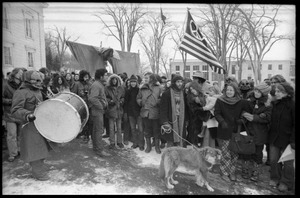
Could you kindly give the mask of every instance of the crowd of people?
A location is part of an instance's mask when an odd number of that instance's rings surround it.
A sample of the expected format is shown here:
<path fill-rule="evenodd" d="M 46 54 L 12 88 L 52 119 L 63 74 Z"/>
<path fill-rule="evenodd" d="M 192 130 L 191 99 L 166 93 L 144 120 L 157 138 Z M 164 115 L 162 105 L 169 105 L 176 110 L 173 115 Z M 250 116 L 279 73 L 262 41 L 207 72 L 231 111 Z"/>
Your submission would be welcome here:
<path fill-rule="evenodd" d="M 242 161 L 242 178 L 254 181 L 258 181 L 263 161 L 263 148 L 267 148 L 267 159 L 266 164 L 270 166 L 270 185 L 284 191 L 294 189 L 294 160 L 278 163 L 280 156 L 288 145 L 295 150 L 295 89 L 280 75 L 276 75 L 254 86 L 253 81 L 243 80 L 239 82 L 232 76 L 226 77 L 223 89 L 217 82 L 212 83 L 208 82 L 200 71 L 195 73 L 191 79 L 173 73 L 171 79 L 148 72 L 142 76 L 136 75 L 127 76 L 127 73 L 111 74 L 105 69 L 96 69 L 95 76 L 91 77 L 88 71 L 82 70 L 78 74 L 62 71 L 53 74 L 46 68 L 42 68 L 38 71 L 27 71 L 21 68 L 15 68 L 4 83 L 2 96 L 4 113 L 3 117 L 6 123 L 8 152 L 9 156 L 8 160 L 12 162 L 21 152 L 21 158 L 32 166 L 32 175 L 39 180 L 49 180 L 42 161 L 47 157 L 48 149 L 53 147 L 50 141 L 45 141 L 43 137 L 32 129 L 35 118 L 33 111 L 38 103 L 50 99 L 62 92 L 72 92 L 81 97 L 87 104 L 90 114 L 88 121 L 76 138 L 82 139 L 82 144 L 92 141 L 93 149 L 98 157 L 107 157 L 112 156 L 108 150 L 122 148 L 132 142 L 131 149 L 138 149 L 150 153 L 153 146 L 156 153 L 160 154 L 163 147 L 179 146 L 183 147 L 192 146 L 196 148 L 206 146 L 219 148 L 222 152 L 220 167 L 220 175 L 223 180 L 230 182 L 239 180 L 236 170 L 238 158 Z M 254 136 L 256 151 L 253 155 L 240 155 L 228 149 L 232 134 L 240 130 L 241 126 L 245 126 L 249 133 Z M 109 138 L 109 147 L 105 147 L 102 138 Z M 32 141 L 43 142 L 40 144 L 33 144 Z M 18 144 L 18 135 L 21 140 Z"/>

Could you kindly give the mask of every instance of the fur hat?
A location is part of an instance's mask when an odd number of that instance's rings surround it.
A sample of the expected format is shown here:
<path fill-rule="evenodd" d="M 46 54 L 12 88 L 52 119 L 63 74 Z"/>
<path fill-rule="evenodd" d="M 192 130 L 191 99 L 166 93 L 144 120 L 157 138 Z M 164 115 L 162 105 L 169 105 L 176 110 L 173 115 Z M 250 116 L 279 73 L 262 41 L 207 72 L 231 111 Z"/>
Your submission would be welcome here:
<path fill-rule="evenodd" d="M 137 83 L 138 79 L 137 76 L 133 74 L 132 74 L 130 78 L 129 79 L 130 83 L 132 81 L 136 81 Z"/>
<path fill-rule="evenodd" d="M 205 82 L 206 80 L 203 73 L 199 71 L 196 71 L 194 75 L 192 75 L 192 77 L 196 77 L 201 79 L 201 80 Z"/>
<path fill-rule="evenodd" d="M 268 95 L 268 94 L 271 90 L 271 86 L 268 86 L 265 82 L 261 82 L 263 83 L 258 84 L 255 88 L 259 90 L 262 94 L 264 96 Z"/>

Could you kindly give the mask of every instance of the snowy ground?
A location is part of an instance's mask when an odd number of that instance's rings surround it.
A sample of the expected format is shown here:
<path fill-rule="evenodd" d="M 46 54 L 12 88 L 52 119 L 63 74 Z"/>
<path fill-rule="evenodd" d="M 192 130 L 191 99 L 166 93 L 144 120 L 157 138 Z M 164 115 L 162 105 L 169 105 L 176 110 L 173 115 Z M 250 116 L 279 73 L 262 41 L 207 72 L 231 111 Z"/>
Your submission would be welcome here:
<path fill-rule="evenodd" d="M 175 174 L 176 180 L 179 180 L 180 184 L 176 185 L 174 190 L 168 190 L 160 180 L 157 174 L 161 154 L 156 154 L 153 148 L 149 155 L 138 149 L 130 149 L 131 143 L 124 149 L 119 149 L 113 152 L 114 156 L 108 159 L 104 159 L 96 157 L 93 152 L 91 142 L 87 145 L 82 143 L 77 139 L 62 146 L 59 153 L 50 152 L 50 155 L 46 162 L 50 170 L 48 175 L 52 178 L 47 181 L 37 181 L 30 177 L 30 166 L 19 159 L 11 163 L 3 159 L 2 178 L 2 193 L 5 195 L 26 195 L 31 194 L 35 195 L 50 194 L 73 194 L 146 194 L 150 195 L 161 194 L 233 194 L 263 195 L 280 194 L 277 192 L 268 188 L 259 187 L 251 183 L 246 183 L 228 184 L 220 179 L 218 174 L 209 173 L 209 178 L 211 186 L 216 190 L 212 193 L 203 188 L 196 186 L 194 180 L 192 173 L 181 166 Z"/>

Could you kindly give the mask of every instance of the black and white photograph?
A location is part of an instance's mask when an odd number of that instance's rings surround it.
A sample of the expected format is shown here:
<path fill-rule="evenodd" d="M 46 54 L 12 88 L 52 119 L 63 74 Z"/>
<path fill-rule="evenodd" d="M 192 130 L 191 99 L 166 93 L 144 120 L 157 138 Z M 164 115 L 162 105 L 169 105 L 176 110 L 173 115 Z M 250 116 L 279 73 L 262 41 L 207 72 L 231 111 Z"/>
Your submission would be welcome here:
<path fill-rule="evenodd" d="M 208 3 L 78 2 L 2 2 L 2 195 L 295 195 L 295 97 L 296 9 L 296 4 L 228 3 Z"/>

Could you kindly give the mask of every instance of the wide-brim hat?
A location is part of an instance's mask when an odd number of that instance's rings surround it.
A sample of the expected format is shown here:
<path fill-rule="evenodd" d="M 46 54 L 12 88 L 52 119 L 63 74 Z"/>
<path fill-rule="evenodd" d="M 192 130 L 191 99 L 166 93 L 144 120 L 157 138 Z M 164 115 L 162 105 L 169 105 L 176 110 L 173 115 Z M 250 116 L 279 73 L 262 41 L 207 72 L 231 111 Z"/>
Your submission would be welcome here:
<path fill-rule="evenodd" d="M 200 80 L 206 81 L 206 77 L 205 79 L 203 72 L 199 71 L 196 71 L 195 74 L 192 75 L 192 77 L 196 77 L 202 79 Z"/>

